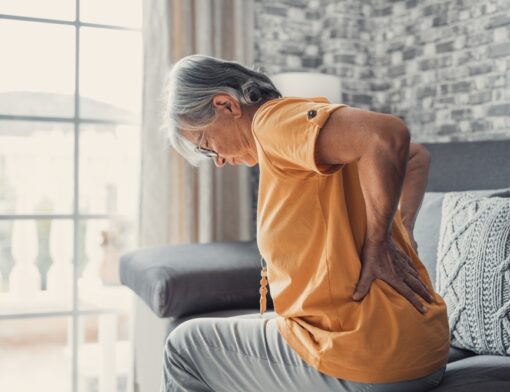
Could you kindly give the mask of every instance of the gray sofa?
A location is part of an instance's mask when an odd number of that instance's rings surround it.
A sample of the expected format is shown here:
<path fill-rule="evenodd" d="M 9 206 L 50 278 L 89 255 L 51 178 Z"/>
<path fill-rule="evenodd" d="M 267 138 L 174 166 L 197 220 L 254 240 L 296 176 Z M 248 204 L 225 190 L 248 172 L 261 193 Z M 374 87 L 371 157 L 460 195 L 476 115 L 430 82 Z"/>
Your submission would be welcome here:
<path fill-rule="evenodd" d="M 135 376 L 139 392 L 152 392 L 158 389 L 165 338 L 169 332 L 182 322 L 194 317 L 258 317 L 259 296 L 260 258 L 256 241 L 225 241 L 202 244 L 163 246 L 137 250 L 121 256 L 120 277 L 123 284 L 131 288 L 137 295 L 137 311 L 135 323 Z M 510 186 L 510 140 L 500 141 L 438 143 L 423 143 L 432 154 L 432 162 L 426 194 L 417 218 L 414 232 L 420 257 L 428 269 L 431 279 L 435 281 L 435 267 L 443 193 L 450 191 L 476 190 L 483 195 L 488 195 Z M 449 361 L 443 382 L 435 391 L 510 391 L 510 356 L 477 355 L 472 352 L 451 347 Z M 273 305 L 269 294 L 267 317 L 274 317 Z"/>

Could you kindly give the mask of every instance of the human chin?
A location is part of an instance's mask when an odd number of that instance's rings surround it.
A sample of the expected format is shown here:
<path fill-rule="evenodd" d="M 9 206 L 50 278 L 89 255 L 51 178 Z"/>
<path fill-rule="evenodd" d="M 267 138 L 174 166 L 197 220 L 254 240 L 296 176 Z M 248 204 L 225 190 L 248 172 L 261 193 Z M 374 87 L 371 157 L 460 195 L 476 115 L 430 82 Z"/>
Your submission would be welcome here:
<path fill-rule="evenodd" d="M 251 167 L 255 166 L 258 162 L 252 158 L 247 158 L 249 159 L 243 160 L 243 162 L 246 166 Z"/>

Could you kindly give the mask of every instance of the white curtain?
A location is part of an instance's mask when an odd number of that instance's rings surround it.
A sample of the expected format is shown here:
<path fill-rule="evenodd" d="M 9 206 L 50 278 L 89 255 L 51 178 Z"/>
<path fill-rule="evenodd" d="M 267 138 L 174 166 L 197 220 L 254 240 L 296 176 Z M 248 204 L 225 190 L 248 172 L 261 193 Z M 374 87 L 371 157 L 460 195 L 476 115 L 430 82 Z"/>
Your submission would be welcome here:
<path fill-rule="evenodd" d="M 241 0 L 145 0 L 143 17 L 144 53 L 143 104 L 141 148 L 142 152 L 140 218 L 140 245 L 144 247 L 163 244 L 173 244 L 227 240 L 246 240 L 255 238 L 252 227 L 250 168 L 243 166 L 225 166 L 219 169 L 212 162 L 205 162 L 198 168 L 191 166 L 172 148 L 165 148 L 159 129 L 162 123 L 163 104 L 162 95 L 165 74 L 178 59 L 189 54 L 200 53 L 237 61 L 248 66 L 252 65 L 253 2 Z"/>

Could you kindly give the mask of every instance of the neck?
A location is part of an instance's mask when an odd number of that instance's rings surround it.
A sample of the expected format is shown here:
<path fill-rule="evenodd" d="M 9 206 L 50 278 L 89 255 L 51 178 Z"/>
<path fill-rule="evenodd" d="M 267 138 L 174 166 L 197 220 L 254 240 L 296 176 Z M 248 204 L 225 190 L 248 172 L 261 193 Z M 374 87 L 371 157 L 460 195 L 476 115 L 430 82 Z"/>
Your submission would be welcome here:
<path fill-rule="evenodd" d="M 243 135 L 244 143 L 248 145 L 251 157 L 257 162 L 257 150 L 254 136 L 252 130 L 252 124 L 253 118 L 255 114 L 258 109 L 264 102 L 262 102 L 255 105 L 249 106 L 246 109 L 246 115 L 244 119 L 242 127 L 243 127 Z"/>

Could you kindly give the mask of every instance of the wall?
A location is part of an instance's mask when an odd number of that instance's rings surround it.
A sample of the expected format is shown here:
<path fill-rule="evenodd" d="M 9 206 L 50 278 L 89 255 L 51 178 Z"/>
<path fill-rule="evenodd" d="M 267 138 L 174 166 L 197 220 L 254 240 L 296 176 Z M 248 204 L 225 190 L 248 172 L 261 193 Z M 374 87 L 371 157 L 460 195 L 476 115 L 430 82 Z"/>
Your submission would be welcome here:
<path fill-rule="evenodd" d="M 309 71 L 339 75 L 342 85 L 342 101 L 359 108 L 398 115 L 406 122 L 414 142 L 437 142 L 509 139 L 510 132 L 510 0 L 451 0 L 447 1 L 389 0 L 356 1 L 352 0 L 255 0 L 255 63 L 261 65 L 269 75 L 285 71 Z M 258 168 L 254 170 L 254 183 L 257 184 Z M 257 203 L 254 194 L 254 209 Z"/>

